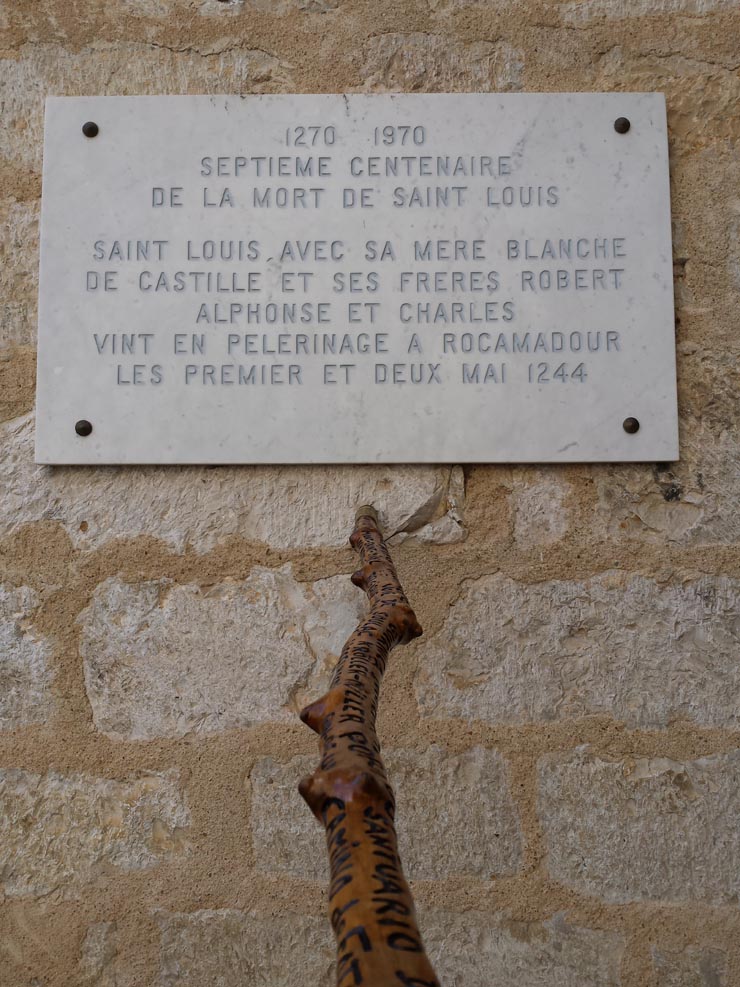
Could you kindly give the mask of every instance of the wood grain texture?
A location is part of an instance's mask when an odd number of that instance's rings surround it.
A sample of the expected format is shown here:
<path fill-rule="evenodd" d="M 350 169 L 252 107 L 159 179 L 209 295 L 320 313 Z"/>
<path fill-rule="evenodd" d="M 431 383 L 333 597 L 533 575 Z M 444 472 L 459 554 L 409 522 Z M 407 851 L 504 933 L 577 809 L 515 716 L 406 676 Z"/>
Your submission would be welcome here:
<path fill-rule="evenodd" d="M 320 736 L 321 763 L 315 772 L 300 782 L 300 793 L 325 829 L 330 863 L 329 911 L 337 943 L 337 987 L 440 987 L 425 952 L 418 927 L 412 896 L 402 871 L 394 823 L 396 802 L 381 757 L 375 725 L 380 686 L 391 648 L 419 636 L 423 632 L 403 591 L 371 506 L 359 509 L 350 542 L 363 563 L 351 580 L 368 594 L 371 611 L 346 642 L 326 695 L 303 709 L 300 718 Z"/>

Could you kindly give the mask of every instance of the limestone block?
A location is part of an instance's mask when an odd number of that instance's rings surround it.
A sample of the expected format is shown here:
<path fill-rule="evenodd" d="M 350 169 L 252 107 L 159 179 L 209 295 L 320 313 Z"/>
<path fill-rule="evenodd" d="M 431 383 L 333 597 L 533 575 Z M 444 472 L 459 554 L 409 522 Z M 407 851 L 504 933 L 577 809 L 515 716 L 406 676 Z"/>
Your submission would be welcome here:
<path fill-rule="evenodd" d="M 294 9 L 302 12 L 313 13 L 328 13 L 339 9 L 341 0 L 287 0 L 287 13 Z"/>
<path fill-rule="evenodd" d="M 363 46 L 361 76 L 364 80 L 364 89 L 369 91 L 444 92 L 475 91 L 519 91 L 522 87 L 523 53 L 505 41 L 490 41 L 460 42 L 438 35 L 423 33 L 387 33 L 371 39 Z"/>
<path fill-rule="evenodd" d="M 122 987 L 123 982 L 117 969 L 116 922 L 98 922 L 88 927 L 82 946 L 79 964 L 79 971 L 82 985 L 93 987 Z"/>
<path fill-rule="evenodd" d="M 521 864 L 522 838 L 517 811 L 511 796 L 505 763 L 497 752 L 477 747 L 461 755 L 450 755 L 435 745 L 424 751 L 390 750 L 383 754 L 396 796 L 399 848 L 406 875 L 410 880 L 435 880 L 460 875 L 475 876 L 486 880 L 495 875 L 515 874 Z M 296 791 L 299 779 L 315 769 L 319 758 L 300 756 L 283 765 L 270 758 L 259 759 L 251 773 L 253 842 L 259 871 L 277 871 L 312 880 L 325 880 L 328 872 L 324 834 Z"/>
<path fill-rule="evenodd" d="M 338 9 L 341 0 L 119 0 L 127 17 L 141 19 L 147 18 L 153 21 L 166 22 L 168 18 L 181 17 L 185 14 L 190 19 L 198 17 L 213 20 L 229 20 L 237 17 L 243 12 L 253 11 L 278 17 L 307 13 L 328 13 Z"/>
<path fill-rule="evenodd" d="M 98 881 L 109 881 L 116 870 L 129 871 L 149 868 L 164 860 L 183 856 L 187 851 L 186 829 L 190 819 L 175 773 L 147 774 L 121 781 L 78 775 L 63 776 L 55 772 L 39 775 L 17 769 L 0 769 L 0 886 L 8 897 L 44 896 L 54 892 L 66 897 L 76 896 L 82 886 Z"/>
<path fill-rule="evenodd" d="M 444 544 L 454 544 L 465 540 L 468 531 L 453 517 L 451 512 L 412 533 L 400 532 L 389 541 L 392 546 L 410 540 L 423 543 Z"/>
<path fill-rule="evenodd" d="M 456 465 L 450 472 L 445 496 L 442 500 L 440 509 L 447 513 L 427 523 L 428 512 L 423 509 L 417 517 L 410 519 L 405 529 L 385 539 L 392 545 L 398 544 L 410 539 L 417 542 L 439 544 L 453 544 L 466 540 L 467 533 L 464 523 L 465 481 L 462 467 Z"/>
<path fill-rule="evenodd" d="M 335 11 L 339 8 L 341 0 L 231 0 L 231 2 L 248 10 L 253 10 L 278 16 L 284 16 L 292 14 L 309 13 L 323 14 Z M 202 9 L 203 14 L 208 13 L 208 7 L 215 16 L 219 11 L 213 9 L 219 7 L 219 0 L 207 0 Z"/>
<path fill-rule="evenodd" d="M 5 231 L 0 241 L 0 349 L 12 344 L 27 345 L 35 342 L 38 283 L 38 235 L 39 203 L 36 199 L 29 202 L 18 202 L 11 199 L 0 201 L 0 226 Z"/>
<path fill-rule="evenodd" d="M 157 918 L 161 931 L 160 987 L 268 987 L 331 987 L 335 981 L 333 970 L 335 949 L 328 919 L 323 916 L 310 916 L 282 913 L 278 915 L 223 909 L 197 911 L 189 914 L 158 912 Z"/>
<path fill-rule="evenodd" d="M 446 15 L 461 8 L 481 5 L 479 0 L 425 0 L 426 4 L 432 12 Z M 516 0 L 501 0 L 500 8 L 510 9 L 516 4 Z"/>
<path fill-rule="evenodd" d="M 172 49 L 144 42 L 107 44 L 100 42 L 75 52 L 54 44 L 25 44 L 11 57 L 0 60 L 0 97 L 4 110 L 4 125 L 0 133 L 0 156 L 13 160 L 18 168 L 41 171 L 44 99 L 49 95 L 114 95 L 244 93 L 290 91 L 293 87 L 289 67 L 267 52 L 234 47 L 233 38 L 227 36 L 201 51 Z"/>
<path fill-rule="evenodd" d="M 736 70 L 736 60 L 732 54 L 726 55 L 712 47 L 706 52 L 706 57 L 693 58 L 685 40 L 677 41 L 677 50 L 671 53 L 635 50 L 630 44 L 614 44 L 597 63 L 598 71 L 591 85 L 610 90 L 619 82 L 634 91 L 643 91 L 659 84 L 666 97 L 669 128 L 674 146 L 701 146 L 711 139 L 736 140 L 740 135 L 740 121 L 733 111 L 740 97 L 740 82 Z M 716 202 L 711 201 L 711 210 L 718 208 Z M 692 213 L 697 203 L 692 203 Z"/>
<path fill-rule="evenodd" d="M 659 900 L 671 902 L 702 901 L 717 904 L 736 904 L 740 890 L 740 832 L 736 823 L 740 809 L 740 750 L 682 763 L 662 758 L 607 762 L 583 749 L 542 758 L 539 768 L 538 812 L 547 849 L 547 867 L 552 879 L 608 902 Z"/>
<path fill-rule="evenodd" d="M 396 792 L 399 815 L 399 845 L 404 866 L 413 880 L 436 880 L 459 874 L 474 875 L 484 879 L 497 875 L 516 873 L 521 864 L 523 845 L 518 813 L 509 788 L 508 771 L 504 760 L 498 752 L 476 747 L 462 754 L 452 755 L 435 745 L 423 751 L 403 750 L 389 752 L 387 760 L 389 773 Z"/>
<path fill-rule="evenodd" d="M 737 662 L 740 581 L 712 575 L 678 584 L 663 584 L 642 576 L 614 571 L 582 581 L 548 581 L 525 585 L 498 573 L 467 583 L 438 635 L 426 643 L 415 686 L 422 715 L 435 718 L 454 717 L 496 723 L 518 723 L 568 719 L 596 714 L 613 716 L 633 727 L 665 727 L 677 716 L 705 726 L 736 728 L 740 723 L 740 667 Z"/>
<path fill-rule="evenodd" d="M 656 976 L 655 987 L 729 987 L 726 972 L 726 954 L 721 950 L 691 946 L 681 951 L 669 951 L 653 947 L 652 956 Z"/>
<path fill-rule="evenodd" d="M 674 274 L 679 296 L 679 347 L 690 342 L 707 346 L 706 358 L 723 356 L 727 350 L 716 345 L 722 336 L 730 345 L 737 342 L 733 327 L 732 265 L 738 258 L 738 244 L 734 242 L 733 234 L 739 212 L 735 190 L 740 171 L 740 162 L 727 142 L 698 142 L 693 148 L 682 142 L 683 151 L 672 168 L 675 184 Z M 714 67 L 731 69 L 734 63 L 732 46 L 720 43 L 717 49 L 711 48 L 714 64 L 704 77 L 714 78 Z M 694 73 L 701 74 L 702 63 L 693 63 Z M 674 116 L 674 105 L 668 100 L 669 116 Z M 717 318 L 717 302 L 725 316 Z M 670 64 L 681 65 L 677 60 L 666 59 Z M 687 60 L 684 64 L 686 72 L 692 64 Z M 706 36 L 711 37 L 711 27 Z"/>
<path fill-rule="evenodd" d="M 230 537 L 239 536 L 283 549 L 345 546 L 352 527 L 357 506 L 374 503 L 387 538 L 400 531 L 420 534 L 447 510 L 461 522 L 462 493 L 450 467 L 410 466 L 284 467 L 42 467 L 33 464 L 33 420 L 31 415 L 0 425 L 0 537 L 29 522 L 52 519 L 61 523 L 77 547 L 94 549 L 114 539 L 146 535 L 160 539 L 180 553 L 188 546 L 203 553 Z M 454 491 L 455 507 L 446 507 Z"/>
<path fill-rule="evenodd" d="M 536 470 L 529 469 L 515 473 L 512 493 L 509 498 L 514 522 L 514 535 L 517 545 L 524 550 L 537 549 L 556 543 L 564 538 L 570 529 L 571 512 L 567 502 L 572 486 L 562 478 L 562 473 L 555 468 L 541 468 Z"/>
<path fill-rule="evenodd" d="M 503 916 L 471 911 L 459 914 L 422 907 L 419 912 L 424 942 L 444 987 L 485 987 L 515 984 L 521 987 L 572 987 L 575 983 L 597 987 L 620 987 L 619 967 L 624 945 L 621 935 L 570 926 L 559 915 L 544 923 L 508 922 Z M 181 914 L 157 913 L 161 933 L 161 987 L 203 987 L 206 983 L 225 987 L 303 987 L 308 984 L 329 987 L 334 983 L 333 963 L 336 949 L 326 916 L 277 915 L 224 909 Z"/>
<path fill-rule="evenodd" d="M 178 12 L 183 13 L 184 7 L 189 15 L 203 4 L 203 0 L 179 0 L 179 4 L 174 0 L 119 0 L 121 11 L 128 17 L 140 18 L 144 17 L 156 19 L 169 17 L 174 15 Z"/>
<path fill-rule="evenodd" d="M 36 377 L 36 349 L 30 346 L 12 346 L 5 348 L 0 343 L 0 422 L 9 421 L 29 412 L 33 408 Z"/>
<path fill-rule="evenodd" d="M 273 721 L 294 719 L 308 690 L 313 695 L 328 685 L 329 674 L 345 641 L 364 612 L 364 595 L 343 575 L 305 587 L 295 581 L 288 566 L 275 570 L 256 567 L 244 582 L 225 581 L 203 591 L 196 585 L 175 586 L 167 579 L 132 585 L 111 577 L 97 588 L 89 607 L 78 618 L 82 626 L 80 649 L 84 663 L 85 681 L 96 728 L 116 739 L 137 740 L 179 736 L 191 732 L 207 734 Z"/>
<path fill-rule="evenodd" d="M 609 472 L 595 471 L 594 478 L 599 498 L 595 528 L 605 536 L 620 539 L 627 537 L 662 544 L 666 542 L 693 545 L 734 544 L 740 541 L 740 473 L 736 465 L 740 459 L 740 440 L 728 429 L 717 432 L 701 427 L 688 432 L 682 440 L 681 461 L 661 468 L 631 465 L 613 467 Z"/>
<path fill-rule="evenodd" d="M 704 16 L 714 11 L 731 10 L 736 8 L 736 0 L 572 0 L 560 5 L 560 15 L 566 24 L 584 25 L 598 19 L 616 20 L 663 15 L 673 15 Z"/>
<path fill-rule="evenodd" d="M 568 925 L 560 915 L 542 923 L 508 921 L 502 916 L 491 916 L 471 910 L 461 914 L 422 908 L 420 917 L 423 940 L 443 987 L 515 987 L 587 987 L 619 987 L 621 982 L 619 972 L 624 943 L 620 935 Z"/>
<path fill-rule="evenodd" d="M 49 664 L 52 650 L 49 642 L 34 631 L 29 619 L 38 603 L 36 592 L 27 587 L 13 589 L 0 585 L 0 730 L 11 729 L 41 722 L 49 717 L 53 709 L 51 690 L 52 673 Z"/>
<path fill-rule="evenodd" d="M 29 344 L 35 341 L 37 320 L 35 300 L 21 301 L 14 300 L 5 292 L 0 301 L 0 348 L 5 348 L 14 344 Z"/>

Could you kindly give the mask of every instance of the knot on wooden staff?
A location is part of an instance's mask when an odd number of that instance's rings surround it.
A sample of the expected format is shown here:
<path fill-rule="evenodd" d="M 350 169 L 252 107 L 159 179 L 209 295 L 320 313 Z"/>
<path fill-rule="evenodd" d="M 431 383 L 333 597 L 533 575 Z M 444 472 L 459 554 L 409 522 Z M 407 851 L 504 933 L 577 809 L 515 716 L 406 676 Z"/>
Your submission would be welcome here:
<path fill-rule="evenodd" d="M 361 566 L 350 579 L 367 593 L 371 606 L 370 613 L 357 627 L 344 646 L 326 694 L 300 711 L 301 720 L 320 736 L 321 761 L 317 770 L 301 781 L 298 790 L 326 831 L 330 868 L 329 911 L 337 943 L 337 986 L 344 987 L 361 984 L 365 987 L 440 987 L 424 949 L 418 927 L 412 896 L 401 867 L 394 824 L 395 800 L 382 759 L 376 731 L 377 704 L 381 681 L 391 649 L 423 634 L 421 627 L 405 595 L 379 527 L 377 511 L 368 504 L 358 509 L 350 543 L 360 556 Z"/>

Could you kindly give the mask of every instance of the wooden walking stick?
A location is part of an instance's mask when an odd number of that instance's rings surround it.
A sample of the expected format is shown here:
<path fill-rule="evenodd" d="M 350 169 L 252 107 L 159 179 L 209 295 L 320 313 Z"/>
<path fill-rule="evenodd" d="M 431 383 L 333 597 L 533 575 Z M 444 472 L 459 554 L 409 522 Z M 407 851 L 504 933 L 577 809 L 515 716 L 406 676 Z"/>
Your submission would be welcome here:
<path fill-rule="evenodd" d="M 330 868 L 329 911 L 337 943 L 337 987 L 440 987 L 424 950 L 417 923 L 412 896 L 402 872 L 394 824 L 395 800 L 381 757 L 375 724 L 380 684 L 391 648 L 421 635 L 422 630 L 404 594 L 372 507 L 364 506 L 357 513 L 350 544 L 359 554 L 363 566 L 351 576 L 353 583 L 366 591 L 371 604 L 370 613 L 352 634 L 345 645 L 325 696 L 301 710 L 300 718 L 320 736 L 321 761 L 317 770 L 298 785 L 301 794 L 326 831 Z"/>

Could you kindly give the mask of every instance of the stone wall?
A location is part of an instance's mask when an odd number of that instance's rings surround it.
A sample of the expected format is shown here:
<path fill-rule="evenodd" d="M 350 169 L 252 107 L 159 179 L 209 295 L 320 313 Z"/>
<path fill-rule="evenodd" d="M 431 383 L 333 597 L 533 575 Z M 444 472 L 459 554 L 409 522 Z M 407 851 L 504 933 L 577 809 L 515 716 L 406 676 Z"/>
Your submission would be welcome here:
<path fill-rule="evenodd" d="M 320 832 L 294 790 L 296 779 L 316 758 L 315 738 L 295 717 L 302 702 L 320 693 L 343 641 L 365 605 L 347 578 L 354 561 L 345 541 L 358 503 L 376 503 L 426 635 L 391 658 L 379 728 L 398 795 L 401 843 L 431 953 L 446 987 L 729 987 L 740 984 L 740 496 L 737 317 L 740 282 L 740 10 L 733 0 L 156 0 L 1 0 L 0 13 L 0 463 L 0 984 L 4 987 L 289 987 L 331 985 L 332 946 L 326 917 L 325 863 Z M 95 94 L 342 91 L 659 90 L 667 95 L 671 149 L 682 461 L 675 464 L 541 468 L 37 468 L 32 463 L 38 230 L 43 100 L 46 94 Z"/>

